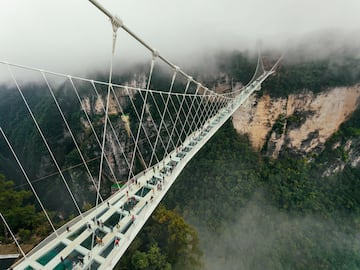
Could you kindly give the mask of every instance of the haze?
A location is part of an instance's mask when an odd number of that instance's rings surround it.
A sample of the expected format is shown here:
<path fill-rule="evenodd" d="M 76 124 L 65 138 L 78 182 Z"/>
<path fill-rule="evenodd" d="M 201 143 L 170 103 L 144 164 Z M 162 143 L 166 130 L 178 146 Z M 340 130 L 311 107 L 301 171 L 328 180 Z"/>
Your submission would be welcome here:
<path fill-rule="evenodd" d="M 289 0 L 225 0 L 221 1 L 207 0 L 190 1 L 186 0 L 143 0 L 131 1 L 99 0 L 106 8 L 121 18 L 126 25 L 169 59 L 180 64 L 196 61 L 198 55 L 209 54 L 216 50 L 251 49 L 261 39 L 263 46 L 274 47 L 285 47 L 292 40 L 303 42 L 307 34 L 328 31 L 347 34 L 355 39 L 360 28 L 360 19 L 358 15 L 360 8 L 360 0 L 318 0 L 314 1 L 308 0 L 301 1 Z M 0 31 L 1 35 L 0 60 L 68 73 L 82 74 L 99 67 L 108 65 L 111 51 L 111 26 L 107 18 L 87 0 L 61 0 L 56 1 L 40 0 L 27 1 L 13 0 L 2 0 L 0 11 Z M 117 64 L 126 59 L 148 57 L 149 53 L 142 49 L 119 29 L 117 49 Z"/>

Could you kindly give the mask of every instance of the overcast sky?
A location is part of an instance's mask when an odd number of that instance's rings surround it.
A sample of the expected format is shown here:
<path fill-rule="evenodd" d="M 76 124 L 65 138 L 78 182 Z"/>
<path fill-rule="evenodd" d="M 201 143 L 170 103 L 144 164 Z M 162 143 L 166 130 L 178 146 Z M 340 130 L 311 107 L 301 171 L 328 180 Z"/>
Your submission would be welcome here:
<path fill-rule="evenodd" d="M 195 55 L 202 52 L 209 53 L 218 49 L 245 49 L 253 46 L 261 38 L 263 46 L 276 43 L 285 45 L 291 40 L 301 40 L 306 34 L 324 30 L 331 30 L 338 33 L 345 32 L 358 36 L 360 28 L 360 0 L 190 0 L 97 0 L 123 20 L 126 25 L 173 62 L 196 61 Z M 87 0 L 1 0 L 0 17 L 0 60 L 18 63 L 61 72 L 84 73 L 109 63 L 112 30 L 108 19 Z M 137 55 L 148 55 L 135 42 L 131 41 L 123 32 L 119 31 L 117 50 L 117 64 L 120 64 L 122 59 Z"/>

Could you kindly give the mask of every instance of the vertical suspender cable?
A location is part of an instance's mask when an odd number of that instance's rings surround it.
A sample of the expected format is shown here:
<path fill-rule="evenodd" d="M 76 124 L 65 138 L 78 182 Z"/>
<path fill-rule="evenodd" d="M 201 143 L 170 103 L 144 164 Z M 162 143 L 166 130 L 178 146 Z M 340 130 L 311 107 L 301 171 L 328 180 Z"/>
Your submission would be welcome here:
<path fill-rule="evenodd" d="M 76 95 L 79 102 L 89 124 L 94 136 L 99 147 L 101 148 L 101 144 L 98 136 L 95 131 L 93 124 L 92 124 L 88 114 L 84 105 L 85 104 L 83 104 L 78 91 L 70 75 L 68 78 Z M 107 163 L 111 173 L 115 181 L 117 181 L 116 178 L 115 174 L 105 154 L 105 159 Z"/>
<path fill-rule="evenodd" d="M 103 162 L 105 153 L 105 149 L 106 135 L 108 118 L 109 104 L 111 89 L 112 77 L 113 65 L 113 61 L 115 52 L 115 48 L 117 35 L 117 30 L 119 26 L 116 24 L 114 20 L 112 20 L 113 33 L 112 46 L 112 52 L 110 64 L 109 78 L 107 94 L 107 99 L 105 112 L 105 116 L 103 133 L 101 151 L 102 149 L 101 155 L 99 171 L 98 184 L 98 190 L 100 193 L 101 182 L 103 167 Z M 99 193 L 97 193 L 96 204 L 96 209 L 97 209 L 99 198 Z"/>
<path fill-rule="evenodd" d="M 34 115 L 24 95 L 23 94 L 21 89 L 8 63 L 8 69 L 15 84 L 22 98 L 31 117 L 43 141 L 61 177 L 70 195 L 81 218 L 84 218 L 82 213 L 68 184 L 64 176 L 56 159 L 49 145 L 48 144 L 46 139 Z"/>
<path fill-rule="evenodd" d="M 194 107 L 195 101 L 197 97 L 197 95 L 200 89 L 200 85 L 198 84 L 196 89 L 195 94 L 192 99 L 190 106 L 189 111 L 184 122 L 188 124 L 189 129 L 187 132 L 185 129 L 185 125 L 181 133 L 182 135 L 183 131 L 186 137 L 190 134 L 191 134 L 191 129 L 192 123 L 191 125 L 192 120 L 190 119 L 189 118 L 190 114 L 191 114 Z"/>
<path fill-rule="evenodd" d="M 60 114 L 68 130 L 70 135 L 83 163 L 88 174 L 94 186 L 97 193 L 100 197 L 101 201 L 103 201 L 102 196 L 101 198 L 100 192 L 97 188 L 95 181 L 86 162 L 84 157 L 77 142 L 73 133 L 66 119 L 64 114 L 56 97 L 53 90 L 52 89 L 48 80 L 44 73 L 45 72 L 41 72 L 42 75 L 53 99 Z"/>
<path fill-rule="evenodd" d="M 111 119 L 108 119 L 108 123 L 114 135 L 121 152 L 123 156 L 128 167 L 130 167 L 129 162 L 126 156 L 125 151 L 122 146 L 117 135 L 116 134 L 115 128 L 113 126 L 110 120 Z M 95 92 L 97 96 L 97 97 L 101 97 L 100 96 L 95 85 L 93 81 L 91 83 Z M 106 109 L 102 101 L 101 104 L 102 109 L 104 112 L 105 114 Z M 107 159 L 106 154 L 104 157 L 106 161 Z M 110 169 L 112 170 L 110 164 L 108 163 Z M 119 184 L 116 178 L 115 179 L 116 183 Z M 99 141 L 99 145 L 101 149 L 101 145 Z"/>
<path fill-rule="evenodd" d="M 136 144 L 138 143 L 140 134 L 141 127 L 144 115 L 147 102 L 148 95 L 154 67 L 155 59 L 157 56 L 157 54 L 153 53 L 153 55 L 150 69 L 149 78 L 147 84 L 147 90 L 145 94 L 144 103 L 142 107 L 141 115 L 139 121 L 139 125 L 135 142 L 134 153 L 133 151 L 132 159 L 130 165 L 130 170 L 128 180 L 130 180 L 130 172 L 132 172 L 134 164 L 136 152 Z"/>
<path fill-rule="evenodd" d="M 99 197 L 101 185 L 101 181 L 103 168 L 103 164 L 105 152 L 105 149 L 106 135 L 108 118 L 109 104 L 111 89 L 112 77 L 113 63 L 115 51 L 116 40 L 117 36 L 117 32 L 119 25 L 117 24 L 116 23 L 114 19 L 111 20 L 112 24 L 113 31 L 112 46 L 112 51 L 110 63 L 109 78 L 107 93 L 107 96 L 105 112 L 104 126 L 103 133 L 101 149 L 101 156 L 99 170 L 98 181 L 98 185 L 97 190 L 99 191 L 97 194 L 96 198 L 95 213 L 96 213 L 98 209 Z M 95 232 L 92 232 L 91 235 L 92 236 L 91 249 L 92 250 L 94 246 L 94 237 Z M 88 268 L 91 268 L 92 261 L 90 263 L 90 267 Z M 91 252 L 91 257 L 93 257 L 93 255 Z"/>
<path fill-rule="evenodd" d="M 171 135 L 170 133 L 170 138 L 171 139 L 176 128 L 176 124 L 179 119 L 180 113 L 182 109 L 183 104 L 185 97 L 184 95 L 183 98 L 180 103 L 178 111 L 176 115 L 174 124 L 172 128 Z M 188 78 L 184 93 L 186 94 L 188 90 L 191 80 L 189 79 Z M 169 144 L 167 144 L 165 152 L 167 152 L 168 148 L 170 145 L 170 139 L 168 143 Z M 178 141 L 178 139 L 174 147 L 177 147 Z M 178 137 L 178 138 L 182 138 L 181 137 L 177 131 Z M 179 122 L 180 124 L 180 121 Z M 182 126 L 183 128 L 183 125 Z"/>
<path fill-rule="evenodd" d="M 165 121 L 165 115 L 168 110 L 168 105 L 171 93 L 172 93 L 172 91 L 176 77 L 177 73 L 179 69 L 177 68 L 176 68 L 173 74 L 172 78 L 171 83 L 168 94 L 165 104 L 163 116 L 162 114 L 160 124 L 159 130 L 161 131 L 161 128 Z M 157 136 L 155 144 L 156 145 L 160 135 L 162 134 L 158 133 Z M 164 155 L 163 158 L 168 154 L 166 151 L 168 149 L 165 149 Z M 170 134 L 168 134 L 169 138 L 171 141 Z M 170 113 L 168 111 L 168 113 L 170 117 Z M 165 124 L 166 126 L 166 123 Z"/>
<path fill-rule="evenodd" d="M 116 94 L 115 93 L 114 87 L 112 87 L 112 92 L 114 96 L 116 103 L 119 108 L 122 115 L 126 114 L 125 113 Z M 138 150 L 139 156 L 141 160 L 145 163 L 145 160 L 142 154 L 138 145 L 136 147 Z M 129 134 L 128 136 L 133 140 L 131 141 L 135 142 L 134 134 L 133 133 L 130 127 L 129 129 Z M 127 92 L 128 92 L 128 89 L 124 88 Z M 140 93 L 142 92 L 140 91 L 139 91 Z M 129 99 L 131 99 L 130 96 Z M 148 141 L 150 142 L 149 139 Z M 148 167 L 147 165 L 146 168 Z M 145 129 L 144 130 L 145 132 Z"/>

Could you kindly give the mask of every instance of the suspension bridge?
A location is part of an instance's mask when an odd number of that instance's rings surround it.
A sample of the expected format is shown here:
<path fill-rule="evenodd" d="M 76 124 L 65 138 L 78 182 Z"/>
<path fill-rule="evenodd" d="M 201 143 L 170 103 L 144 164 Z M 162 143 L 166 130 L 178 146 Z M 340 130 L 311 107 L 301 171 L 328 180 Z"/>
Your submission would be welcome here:
<path fill-rule="evenodd" d="M 0 133 L 46 217 L 53 232 L 26 255 L 1 212 L 0 216 L 13 238 L 22 256 L 11 268 L 18 270 L 45 269 L 112 269 L 119 260 L 186 165 L 243 103 L 256 91 L 261 90 L 261 84 L 276 70 L 281 58 L 269 70 L 265 70 L 259 53 L 256 69 L 252 78 L 247 85 L 218 93 L 201 84 L 154 49 L 134 33 L 118 18 L 94 0 L 89 0 L 110 19 L 113 31 L 113 40 L 112 57 L 116 50 L 117 30 L 122 29 L 149 51 L 151 61 L 146 83 L 143 88 L 117 84 L 112 81 L 113 73 L 113 56 L 111 62 L 108 82 L 99 81 L 67 75 L 0 61 L 0 65 L 5 67 L 13 87 L 18 93 L 47 152 L 77 211 L 77 216 L 60 228 L 56 228 L 28 174 L 21 161 L 21 156 L 15 149 L 6 131 L 0 125 Z M 91 182 L 96 193 L 95 206 L 90 210 L 83 212 L 53 149 L 35 113 L 19 79 L 16 74 L 20 70 L 38 74 L 49 93 L 60 116 L 67 133 L 76 149 L 87 177 Z M 83 124 L 95 139 L 95 143 L 100 150 L 98 171 L 90 168 L 86 154 L 80 145 L 81 143 L 64 112 L 62 103 L 56 95 L 58 84 L 52 82 L 54 77 L 74 93 L 75 99 L 83 115 L 82 120 Z M 103 198 L 100 191 L 105 168 L 108 168 L 111 180 L 120 186 L 113 162 L 127 172 L 127 181 L 122 187 L 108 198 Z M 160 62 L 166 65 L 172 74 L 169 89 L 163 90 L 150 88 L 155 65 Z M 102 127 L 100 133 L 94 122 L 81 89 L 91 90 L 99 102 Z M 111 106 L 122 117 L 129 143 L 125 142 L 111 119 Z M 183 89 L 176 89 L 176 80 L 184 80 Z M 127 116 L 131 111 L 132 119 L 130 124 Z M 136 164 L 137 160 L 142 165 L 142 171 Z M 129 145 L 134 147 L 127 151 Z"/>

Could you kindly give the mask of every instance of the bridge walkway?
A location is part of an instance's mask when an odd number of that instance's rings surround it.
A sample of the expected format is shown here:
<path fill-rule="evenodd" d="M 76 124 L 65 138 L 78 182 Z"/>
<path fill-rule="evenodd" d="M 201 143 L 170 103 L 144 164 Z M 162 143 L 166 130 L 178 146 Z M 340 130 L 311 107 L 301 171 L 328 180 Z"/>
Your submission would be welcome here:
<path fill-rule="evenodd" d="M 237 109 L 253 92 L 260 89 L 262 83 L 272 72 L 270 71 L 262 75 L 253 83 L 247 87 L 231 102 L 225 107 L 219 110 L 217 114 L 210 118 L 204 126 L 187 137 L 181 146 L 167 155 L 167 157 L 151 168 L 136 176 L 118 191 L 101 204 L 83 214 L 83 219 L 79 216 L 67 223 L 58 230 L 58 237 L 53 233 L 43 241 L 14 266 L 14 270 L 49 269 L 64 269 L 64 265 L 73 269 L 112 269 L 116 264 L 167 192 L 185 166 Z"/>

